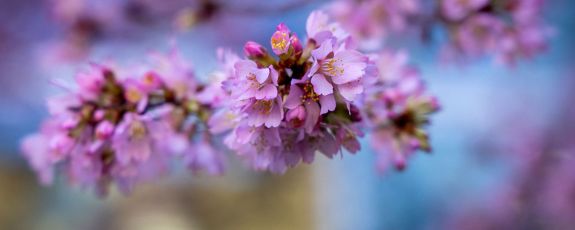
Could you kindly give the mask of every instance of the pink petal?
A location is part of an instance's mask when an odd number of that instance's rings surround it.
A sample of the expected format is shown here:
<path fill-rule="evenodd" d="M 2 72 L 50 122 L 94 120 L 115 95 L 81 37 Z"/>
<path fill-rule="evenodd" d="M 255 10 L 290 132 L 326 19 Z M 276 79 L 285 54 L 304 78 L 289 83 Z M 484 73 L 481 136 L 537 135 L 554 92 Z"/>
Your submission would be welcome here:
<path fill-rule="evenodd" d="M 334 157 L 332 156 L 338 153 L 340 144 L 332 135 L 328 134 L 327 134 L 320 139 L 318 145 L 319 145 L 319 149 L 323 154 L 329 158 L 330 158 Z"/>
<path fill-rule="evenodd" d="M 282 106 L 281 105 L 281 100 L 278 98 L 272 106 L 273 106 L 271 113 L 267 116 L 265 123 L 265 126 L 269 128 L 272 127 L 278 127 L 283 119 L 283 115 L 284 115 Z"/>
<path fill-rule="evenodd" d="M 317 103 L 313 102 L 311 103 L 305 103 L 305 104 L 307 115 L 304 125 L 306 132 L 311 133 L 315 127 L 319 119 L 320 111 L 320 109 Z"/>
<path fill-rule="evenodd" d="M 240 78 L 243 79 L 249 75 L 254 69 L 257 69 L 257 65 L 255 62 L 248 60 L 240 60 L 235 63 L 234 67 L 236 75 Z"/>
<path fill-rule="evenodd" d="M 321 59 L 319 60 L 325 59 L 325 58 L 329 53 L 333 52 L 333 43 L 331 39 L 327 39 L 329 40 L 326 40 L 316 49 L 312 51 L 312 56 L 317 59 Z"/>
<path fill-rule="evenodd" d="M 359 80 L 354 82 L 351 82 L 346 84 L 340 85 L 338 87 L 339 94 L 345 99 L 350 102 L 354 100 L 356 96 L 362 93 L 363 91 L 363 87 Z"/>
<path fill-rule="evenodd" d="M 276 86 L 270 84 L 266 84 L 265 86 L 257 90 L 256 95 L 255 93 L 255 98 L 259 100 L 266 99 L 272 99 L 276 97 L 278 92 Z"/>
<path fill-rule="evenodd" d="M 260 83 L 264 83 L 268 78 L 270 74 L 270 70 L 269 68 L 265 68 L 263 69 L 259 69 L 255 70 L 253 74 L 257 75 L 256 76 L 257 81 Z"/>
<path fill-rule="evenodd" d="M 332 78 L 335 84 L 342 84 L 357 80 L 358 79 L 365 75 L 365 70 L 367 67 L 367 60 L 365 56 L 360 53 L 356 51 L 351 50 L 348 50 L 337 53 L 334 59 L 340 60 L 341 64 L 340 68 L 343 68 L 343 73 Z"/>
<path fill-rule="evenodd" d="M 278 73 L 273 67 L 273 65 L 271 65 L 268 67 L 270 70 L 270 76 L 274 85 L 278 85 Z"/>
<path fill-rule="evenodd" d="M 303 94 L 302 90 L 296 85 L 292 85 L 290 88 L 290 91 L 285 102 L 285 104 L 284 106 L 289 109 L 294 109 L 298 106 L 302 104 L 301 98 Z"/>
<path fill-rule="evenodd" d="M 320 114 L 324 114 L 330 111 L 334 111 L 336 107 L 336 105 L 335 98 L 333 94 L 329 95 L 324 95 L 320 96 L 320 100 L 321 108 Z"/>
<path fill-rule="evenodd" d="M 306 74 L 305 73 L 304 80 L 305 78 L 309 78 L 312 77 L 316 72 L 317 74 L 317 72 L 319 68 L 319 64 L 315 58 L 313 58 L 313 63 L 312 65 Z"/>
<path fill-rule="evenodd" d="M 321 95 L 325 95 L 332 94 L 333 92 L 333 87 L 330 82 L 327 81 L 324 76 L 320 74 L 317 74 L 312 77 L 311 82 L 314 87 L 314 91 L 318 94 Z"/>

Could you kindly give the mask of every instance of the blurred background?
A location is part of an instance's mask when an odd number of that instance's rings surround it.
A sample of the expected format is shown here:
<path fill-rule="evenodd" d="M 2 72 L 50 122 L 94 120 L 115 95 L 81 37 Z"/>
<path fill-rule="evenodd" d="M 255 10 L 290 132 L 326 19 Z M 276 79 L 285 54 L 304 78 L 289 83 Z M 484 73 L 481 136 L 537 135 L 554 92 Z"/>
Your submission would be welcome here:
<path fill-rule="evenodd" d="M 240 54 L 245 41 L 252 40 L 266 44 L 277 23 L 284 22 L 298 34 L 305 34 L 305 21 L 309 12 L 323 6 L 327 1 L 286 0 L 229 2 L 224 8 L 206 1 L 101 0 L 91 1 L 89 16 L 70 23 L 70 12 L 74 12 L 76 0 L 0 0 L 0 205 L 0 229 L 363 229 L 567 229 L 575 225 L 575 65 L 575 13 L 575 2 L 566 0 L 546 0 L 544 19 L 555 29 L 546 53 L 511 67 L 497 65 L 488 60 L 478 60 L 463 65 L 438 62 L 439 42 L 408 42 L 399 46 L 409 51 L 413 64 L 419 66 L 431 92 L 439 96 L 443 109 L 432 118 L 430 129 L 433 149 L 431 154 L 415 154 L 406 171 L 377 174 L 374 165 L 375 158 L 366 142 L 358 155 L 345 154 L 342 159 L 327 160 L 321 157 L 312 165 L 301 165 L 283 175 L 251 172 L 233 159 L 225 177 L 196 176 L 180 170 L 160 181 L 140 186 L 129 198 L 116 193 L 105 199 L 99 199 L 90 192 L 68 186 L 61 177 L 53 187 L 42 187 L 18 150 L 20 139 L 38 129 L 40 122 L 47 115 L 44 98 L 59 91 L 49 84 L 49 78 L 71 76 L 90 61 L 112 61 L 123 64 L 139 63 L 149 51 L 166 51 L 174 41 L 193 64 L 199 76 L 205 76 L 217 65 L 215 51 L 216 47 L 228 47 Z"/>

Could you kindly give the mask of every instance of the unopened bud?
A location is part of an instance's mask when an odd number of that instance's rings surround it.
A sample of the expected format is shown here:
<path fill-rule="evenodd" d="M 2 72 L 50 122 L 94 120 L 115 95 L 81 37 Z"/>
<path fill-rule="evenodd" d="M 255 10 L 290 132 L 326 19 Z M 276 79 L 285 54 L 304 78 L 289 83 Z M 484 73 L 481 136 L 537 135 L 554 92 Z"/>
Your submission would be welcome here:
<path fill-rule="evenodd" d="M 257 43 L 252 41 L 250 41 L 246 43 L 244 47 L 244 52 L 247 57 L 251 59 L 257 59 L 265 57 L 267 54 L 267 52 L 264 47 Z"/>

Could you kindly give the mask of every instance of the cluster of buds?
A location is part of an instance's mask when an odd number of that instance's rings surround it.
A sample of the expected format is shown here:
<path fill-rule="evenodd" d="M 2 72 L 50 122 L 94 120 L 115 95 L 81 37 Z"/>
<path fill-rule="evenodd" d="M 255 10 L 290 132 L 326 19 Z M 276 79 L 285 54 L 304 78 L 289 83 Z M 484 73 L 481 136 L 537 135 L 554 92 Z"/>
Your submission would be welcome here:
<path fill-rule="evenodd" d="M 23 152 L 39 175 L 42 182 L 46 184 L 52 183 L 54 170 L 59 168 L 66 174 L 70 183 L 85 187 L 93 187 L 97 194 L 103 195 L 107 193 L 109 185 L 114 184 L 124 193 L 129 193 L 135 184 L 165 173 L 174 157 L 182 158 L 191 170 L 204 170 L 211 174 L 221 174 L 223 169 L 220 155 L 211 145 L 211 136 L 207 128 L 207 120 L 210 116 L 213 98 L 213 94 L 204 90 L 202 85 L 197 83 L 191 70 L 176 52 L 168 56 L 160 55 L 155 56 L 153 70 L 139 73 L 121 74 L 121 71 L 103 66 L 92 66 L 89 70 L 76 76 L 77 89 L 70 89 L 68 94 L 50 99 L 48 104 L 51 116 L 44 124 L 40 132 L 30 136 L 23 141 Z"/>

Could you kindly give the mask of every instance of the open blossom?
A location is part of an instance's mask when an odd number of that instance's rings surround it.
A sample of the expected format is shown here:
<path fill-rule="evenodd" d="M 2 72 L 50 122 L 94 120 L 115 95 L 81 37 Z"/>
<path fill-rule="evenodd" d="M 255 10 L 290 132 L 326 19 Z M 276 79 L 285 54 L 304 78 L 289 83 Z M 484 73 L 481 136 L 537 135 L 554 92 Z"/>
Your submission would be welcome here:
<path fill-rule="evenodd" d="M 378 153 L 378 169 L 385 170 L 390 163 L 400 170 L 406 166 L 406 158 L 418 150 L 429 152 L 431 150 L 428 135 L 423 127 L 429 123 L 429 115 L 437 111 L 439 106 L 436 98 L 427 94 L 417 70 L 407 65 L 407 56 L 401 52 L 386 52 L 371 57 L 372 64 L 375 68 L 368 81 L 369 89 L 365 96 L 363 111 L 371 131 L 371 142 L 374 148 Z"/>
<path fill-rule="evenodd" d="M 293 34 L 286 25 L 282 23 L 282 24 L 278 25 L 276 32 L 272 35 L 271 40 L 271 44 L 273 52 L 277 55 L 287 54 L 290 49 L 292 49 L 292 52 L 302 52 L 302 46 L 297 35 Z"/>
<path fill-rule="evenodd" d="M 162 62 L 154 62 L 162 67 L 139 75 L 120 76 L 120 72 L 107 67 L 94 65 L 89 71 L 80 73 L 75 79 L 78 87 L 64 96 L 59 96 L 49 104 L 52 117 L 45 122 L 40 132 L 25 139 L 22 144 L 22 150 L 43 183 L 48 185 L 52 182 L 55 171 L 61 171 L 66 174 L 70 183 L 87 188 L 93 188 L 99 195 L 106 195 L 110 185 L 116 185 L 118 189 L 124 193 L 129 193 L 137 183 L 154 178 L 167 172 L 169 163 L 173 157 L 183 158 L 188 167 L 196 171 L 204 169 L 210 174 L 221 174 L 223 169 L 222 159 L 216 148 L 211 146 L 210 134 L 207 130 L 207 119 L 210 105 L 199 101 L 197 96 L 203 93 L 196 81 L 191 76 L 191 70 L 185 67 L 177 55 L 172 52 L 172 56 L 162 57 Z"/>
<path fill-rule="evenodd" d="M 367 64 L 367 57 L 355 50 L 339 50 L 339 47 L 334 47 L 333 40 L 326 40 L 315 50 L 312 51 L 312 55 L 315 60 L 309 72 L 310 80 L 314 87 L 315 93 L 329 97 L 332 101 L 335 93 L 344 98 L 348 103 L 354 101 L 357 95 L 362 93 L 363 89 L 361 78 L 365 75 L 365 71 Z"/>

